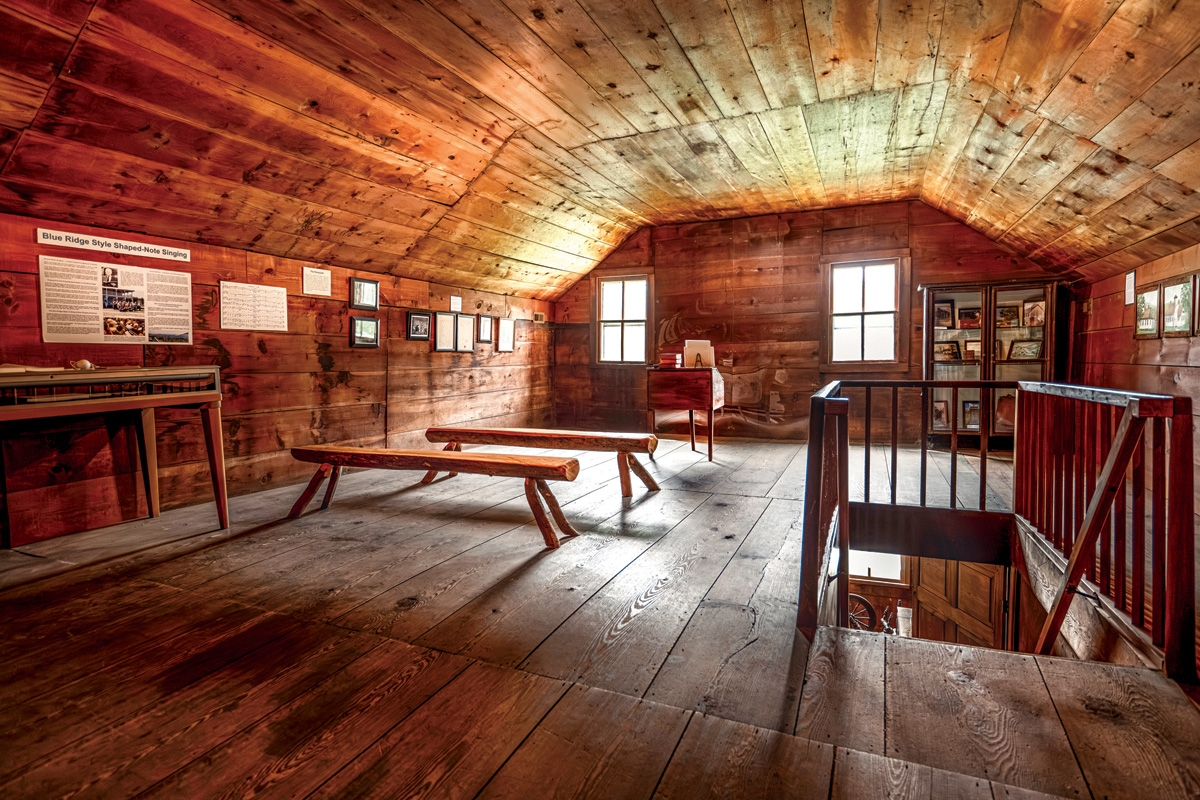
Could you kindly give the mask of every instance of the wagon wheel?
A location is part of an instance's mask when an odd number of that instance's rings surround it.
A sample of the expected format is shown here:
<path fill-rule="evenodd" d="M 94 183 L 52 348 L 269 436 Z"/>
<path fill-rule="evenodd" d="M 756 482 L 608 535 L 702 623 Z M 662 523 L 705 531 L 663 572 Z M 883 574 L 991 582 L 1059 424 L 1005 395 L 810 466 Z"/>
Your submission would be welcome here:
<path fill-rule="evenodd" d="M 873 631 L 877 623 L 877 614 L 871 603 L 861 595 L 850 593 L 848 597 L 848 627 L 855 629 L 867 631 Z"/>

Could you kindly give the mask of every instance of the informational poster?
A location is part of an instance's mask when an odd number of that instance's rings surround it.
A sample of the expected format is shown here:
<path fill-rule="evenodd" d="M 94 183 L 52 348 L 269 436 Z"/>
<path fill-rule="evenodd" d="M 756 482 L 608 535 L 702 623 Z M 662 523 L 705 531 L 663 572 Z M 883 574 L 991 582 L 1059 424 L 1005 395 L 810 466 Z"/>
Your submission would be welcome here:
<path fill-rule="evenodd" d="M 285 288 L 220 281 L 220 313 L 222 329 L 248 330 L 287 331 L 287 294 Z"/>
<path fill-rule="evenodd" d="M 331 271 L 307 266 L 303 268 L 302 290 L 305 295 L 332 296 Z"/>
<path fill-rule="evenodd" d="M 1125 305 L 1132 305 L 1135 301 L 1135 287 L 1136 273 L 1131 271 L 1125 274 Z"/>
<path fill-rule="evenodd" d="M 192 308 L 190 275 L 186 273 L 42 255 L 38 258 L 43 341 L 49 343 L 192 344 Z"/>

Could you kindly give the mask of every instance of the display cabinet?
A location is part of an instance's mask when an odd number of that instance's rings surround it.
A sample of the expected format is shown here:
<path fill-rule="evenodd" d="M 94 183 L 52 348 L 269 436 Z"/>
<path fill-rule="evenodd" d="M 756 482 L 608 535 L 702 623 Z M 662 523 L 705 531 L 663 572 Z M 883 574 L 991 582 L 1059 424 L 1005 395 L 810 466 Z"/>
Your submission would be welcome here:
<path fill-rule="evenodd" d="M 1056 328 L 1061 324 L 1059 296 L 1061 289 L 1056 283 L 1016 283 L 924 286 L 925 350 L 922 377 L 936 381 L 1046 381 L 1060 379 Z M 933 442 L 949 436 L 955 418 L 961 441 L 965 435 L 967 447 L 981 432 L 981 420 L 987 417 L 989 447 L 1010 448 L 1015 426 L 1015 390 L 988 391 L 991 414 L 980 414 L 980 404 L 985 400 L 978 389 L 959 389 L 956 409 L 953 390 L 935 388 L 931 395 L 929 428 Z"/>

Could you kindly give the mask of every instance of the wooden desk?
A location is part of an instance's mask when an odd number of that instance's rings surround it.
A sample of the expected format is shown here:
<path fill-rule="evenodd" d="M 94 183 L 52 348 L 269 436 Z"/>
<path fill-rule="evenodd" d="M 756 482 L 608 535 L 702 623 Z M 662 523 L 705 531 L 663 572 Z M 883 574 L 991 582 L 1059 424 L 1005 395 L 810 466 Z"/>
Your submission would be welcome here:
<path fill-rule="evenodd" d="M 656 409 L 671 410 L 688 409 L 691 446 L 695 451 L 695 411 L 704 411 L 707 415 L 708 447 L 708 460 L 712 460 L 714 411 L 724 406 L 724 381 L 717 368 L 648 368 L 647 388 L 650 430 L 654 431 L 654 413 Z"/>
<path fill-rule="evenodd" d="M 149 508 L 152 518 L 160 515 L 154 408 L 195 408 L 200 411 L 219 521 L 222 528 L 228 527 L 228 503 L 223 455 L 223 442 L 220 413 L 219 367 L 212 366 L 110 369 L 0 375 L 0 423 L 112 412 L 140 411 L 140 424 L 135 427 Z M 2 504 L 4 513 L 0 515 L 0 546 L 11 547 L 10 521 L 7 504 Z M 3 465 L 0 461 L 0 490 L 4 485 Z"/>

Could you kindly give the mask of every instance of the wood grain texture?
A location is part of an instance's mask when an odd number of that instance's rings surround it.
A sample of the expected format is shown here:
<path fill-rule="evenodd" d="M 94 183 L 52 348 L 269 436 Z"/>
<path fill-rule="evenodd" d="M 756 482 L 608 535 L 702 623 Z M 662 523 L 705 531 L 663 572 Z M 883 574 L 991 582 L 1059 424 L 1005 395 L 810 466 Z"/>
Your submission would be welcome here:
<path fill-rule="evenodd" d="M 552 480 L 573 480 L 578 474 L 579 466 L 576 460 L 553 457 L 492 453 L 429 451 L 409 451 L 322 446 L 314 447 L 292 448 L 293 458 L 311 463 L 383 469 L 408 469 L 426 471 L 463 472 L 512 477 L 533 477 Z"/>
<path fill-rule="evenodd" d="M 884 755 L 885 737 L 885 638 L 881 635 L 824 627 L 819 630 L 809 653 L 804 688 L 794 732 L 798 736 L 867 753 Z"/>

